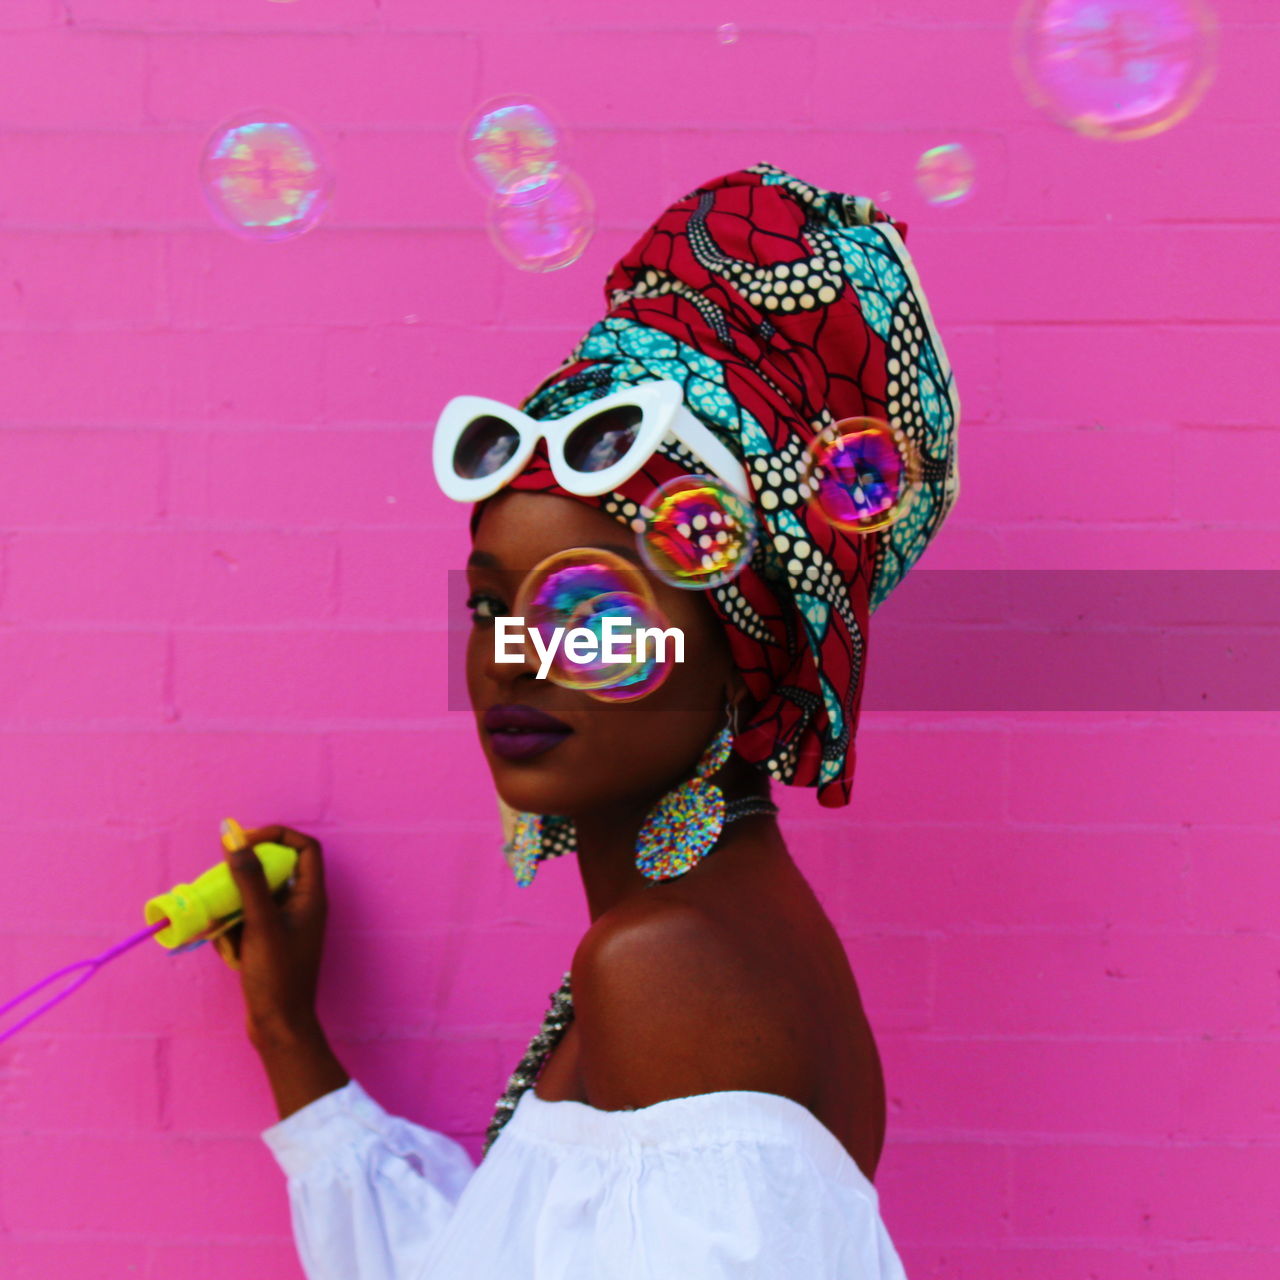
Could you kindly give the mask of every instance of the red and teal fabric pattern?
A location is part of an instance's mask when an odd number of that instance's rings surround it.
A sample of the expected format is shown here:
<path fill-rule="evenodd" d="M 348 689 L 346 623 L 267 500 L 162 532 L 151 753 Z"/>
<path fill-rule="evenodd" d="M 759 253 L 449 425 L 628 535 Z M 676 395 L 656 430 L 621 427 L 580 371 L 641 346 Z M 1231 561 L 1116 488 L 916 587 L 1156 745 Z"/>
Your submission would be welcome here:
<path fill-rule="evenodd" d="M 615 266 L 605 282 L 608 311 L 520 407 L 533 418 L 564 415 L 612 392 L 650 379 L 676 379 L 684 387 L 684 404 L 740 458 L 749 475 L 761 535 L 751 562 L 732 581 L 706 590 L 758 707 L 734 739 L 737 752 L 783 783 L 816 787 L 821 804 L 836 807 L 849 803 L 856 755 L 855 738 L 867 658 L 868 619 L 931 540 L 959 494 L 956 437 L 960 406 L 951 369 L 904 241 L 906 230 L 866 198 L 824 190 L 763 162 L 710 181 L 670 205 Z M 878 417 L 908 435 L 921 461 L 920 487 L 900 519 L 874 533 L 833 527 L 802 495 L 799 482 L 806 448 L 819 432 L 846 418 Z M 577 499 L 599 507 L 630 528 L 638 528 L 645 499 L 664 481 L 703 469 L 681 445 L 664 445 L 617 492 Z M 559 492 L 540 446 L 511 487 Z"/>

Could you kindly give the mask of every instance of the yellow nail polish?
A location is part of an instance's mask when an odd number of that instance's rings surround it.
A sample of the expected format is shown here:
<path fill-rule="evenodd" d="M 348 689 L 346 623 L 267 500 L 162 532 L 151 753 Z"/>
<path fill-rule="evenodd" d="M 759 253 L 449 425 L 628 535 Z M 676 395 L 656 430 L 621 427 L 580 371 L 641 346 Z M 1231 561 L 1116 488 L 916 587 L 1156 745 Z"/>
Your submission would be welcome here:
<path fill-rule="evenodd" d="M 220 825 L 221 838 L 225 851 L 232 852 L 244 848 L 246 844 L 245 832 L 234 818 L 224 818 Z"/>

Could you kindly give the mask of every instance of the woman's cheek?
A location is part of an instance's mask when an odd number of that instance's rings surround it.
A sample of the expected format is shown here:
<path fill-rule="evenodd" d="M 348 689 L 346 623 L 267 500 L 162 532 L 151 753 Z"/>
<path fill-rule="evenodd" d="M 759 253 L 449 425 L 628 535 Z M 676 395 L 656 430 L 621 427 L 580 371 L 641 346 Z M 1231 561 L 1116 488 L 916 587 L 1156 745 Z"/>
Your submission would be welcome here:
<path fill-rule="evenodd" d="M 479 689 L 481 673 L 483 669 L 480 630 L 474 627 L 467 638 L 465 650 L 465 682 L 468 693 L 473 703 Z"/>

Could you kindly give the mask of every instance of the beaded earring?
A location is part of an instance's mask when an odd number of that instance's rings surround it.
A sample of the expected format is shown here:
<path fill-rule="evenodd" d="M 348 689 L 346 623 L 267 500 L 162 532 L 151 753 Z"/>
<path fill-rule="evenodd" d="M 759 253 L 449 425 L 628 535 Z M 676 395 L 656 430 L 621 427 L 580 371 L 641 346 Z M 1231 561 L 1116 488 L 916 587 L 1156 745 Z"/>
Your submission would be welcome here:
<path fill-rule="evenodd" d="M 737 727 L 737 704 L 726 705 L 728 721 L 701 756 L 693 777 L 663 796 L 648 815 L 638 837 L 636 867 L 653 882 L 685 875 L 715 845 L 727 818 L 722 789 L 706 780 L 729 759 Z M 503 853 L 521 888 L 532 885 L 539 865 L 548 858 L 576 851 L 576 832 L 571 818 L 516 810 L 497 797 L 505 834 Z"/>
<path fill-rule="evenodd" d="M 515 810 L 499 797 L 498 802 L 503 821 L 505 840 L 502 852 L 520 887 L 527 887 L 533 883 L 539 864 L 549 857 L 562 856 L 576 848 L 575 831 L 571 820 L 557 815 L 547 815 Z"/>
<path fill-rule="evenodd" d="M 717 735 L 701 757 L 693 777 L 664 795 L 649 813 L 638 837 L 636 866 L 649 880 L 658 881 L 678 877 L 693 868 L 714 845 L 725 822 L 725 803 L 722 789 L 706 779 L 723 766 L 731 753 L 734 735 L 733 724 L 727 724 Z"/>

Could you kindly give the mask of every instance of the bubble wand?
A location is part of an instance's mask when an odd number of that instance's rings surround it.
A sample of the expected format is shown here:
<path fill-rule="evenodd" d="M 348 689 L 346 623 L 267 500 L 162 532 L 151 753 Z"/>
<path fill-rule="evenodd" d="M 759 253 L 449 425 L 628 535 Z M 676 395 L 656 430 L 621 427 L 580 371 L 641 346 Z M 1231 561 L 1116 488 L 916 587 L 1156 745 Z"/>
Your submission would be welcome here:
<path fill-rule="evenodd" d="M 149 900 L 143 908 L 147 926 L 97 956 L 62 967 L 0 1007 L 2 1016 L 61 977 L 83 968 L 84 973 L 55 996 L 45 1002 L 0 1035 L 0 1044 L 84 985 L 102 966 L 153 935 L 161 945 L 174 952 L 191 950 L 229 930 L 243 918 L 243 903 L 225 860 L 203 873 L 191 884 L 182 884 Z M 298 858 L 297 850 L 287 846 L 266 842 L 254 846 L 272 891 L 282 886 L 292 874 Z M 230 853 L 246 846 L 244 829 L 233 819 L 224 819 L 221 825 L 222 846 Z"/>

